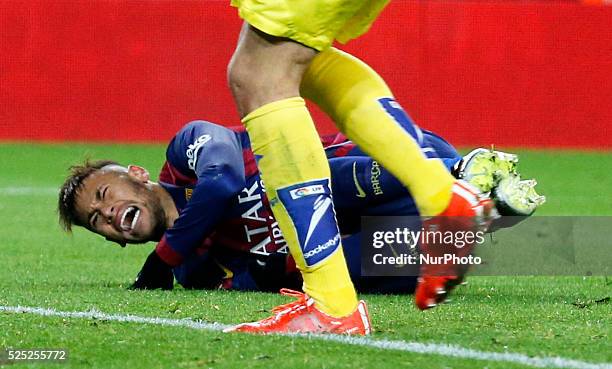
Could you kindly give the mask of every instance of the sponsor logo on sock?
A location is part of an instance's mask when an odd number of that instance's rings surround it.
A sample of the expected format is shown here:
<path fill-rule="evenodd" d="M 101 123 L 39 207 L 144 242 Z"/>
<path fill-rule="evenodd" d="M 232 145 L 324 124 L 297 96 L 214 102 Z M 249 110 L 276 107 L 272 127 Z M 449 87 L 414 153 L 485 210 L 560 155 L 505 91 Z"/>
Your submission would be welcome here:
<path fill-rule="evenodd" d="M 305 259 L 308 259 L 328 249 L 337 245 L 340 240 L 340 234 L 338 234 L 333 238 L 322 244 L 317 245 L 315 248 L 305 253 L 304 256 Z"/>
<path fill-rule="evenodd" d="M 295 200 L 302 197 L 307 196 L 326 193 L 325 192 L 325 188 L 321 185 L 309 185 L 311 186 L 306 186 L 295 189 L 290 191 L 291 198 Z"/>
<path fill-rule="evenodd" d="M 278 189 L 277 194 L 292 221 L 306 266 L 312 266 L 324 260 L 334 252 L 340 244 L 341 238 L 336 221 L 330 187 L 328 179 L 318 179 Z"/>
<path fill-rule="evenodd" d="M 308 231 L 306 237 L 305 244 L 308 244 L 311 237 L 314 231 L 325 214 L 332 204 L 332 200 L 328 197 L 324 198 L 323 196 L 319 196 L 315 202 L 313 206 L 313 211 L 309 225 Z"/>

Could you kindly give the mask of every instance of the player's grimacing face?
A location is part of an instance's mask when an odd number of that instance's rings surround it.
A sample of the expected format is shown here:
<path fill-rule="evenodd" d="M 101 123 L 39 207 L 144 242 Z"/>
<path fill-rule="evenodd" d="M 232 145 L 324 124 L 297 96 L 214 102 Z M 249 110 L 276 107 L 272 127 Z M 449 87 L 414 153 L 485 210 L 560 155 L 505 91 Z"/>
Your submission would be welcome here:
<path fill-rule="evenodd" d="M 140 243 L 154 240 L 159 237 L 160 229 L 164 224 L 165 215 L 158 198 L 143 182 L 138 180 L 127 173 L 115 171 L 99 171 L 86 178 L 77 194 L 75 206 L 78 218 L 85 227 L 90 230 L 120 244 L 133 243 Z"/>

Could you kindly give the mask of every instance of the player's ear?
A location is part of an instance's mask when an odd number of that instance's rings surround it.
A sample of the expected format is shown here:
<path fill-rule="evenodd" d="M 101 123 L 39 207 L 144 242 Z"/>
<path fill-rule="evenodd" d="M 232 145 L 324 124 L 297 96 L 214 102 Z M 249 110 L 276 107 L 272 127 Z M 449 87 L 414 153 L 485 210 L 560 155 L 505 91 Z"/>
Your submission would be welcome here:
<path fill-rule="evenodd" d="M 150 180 L 150 176 L 148 171 L 144 168 L 136 165 L 129 165 L 128 168 L 128 174 L 139 181 L 146 183 Z"/>

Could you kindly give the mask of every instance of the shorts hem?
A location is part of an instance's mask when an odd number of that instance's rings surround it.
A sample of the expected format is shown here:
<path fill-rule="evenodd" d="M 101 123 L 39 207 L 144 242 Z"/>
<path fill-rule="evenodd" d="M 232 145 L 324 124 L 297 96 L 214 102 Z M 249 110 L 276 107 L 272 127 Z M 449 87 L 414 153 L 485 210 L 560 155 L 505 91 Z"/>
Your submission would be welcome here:
<path fill-rule="evenodd" d="M 238 10 L 240 18 L 241 18 L 252 26 L 265 33 L 277 37 L 285 37 L 318 51 L 322 51 L 332 46 L 333 40 L 326 42 L 318 38 L 310 36 L 305 33 L 296 31 L 289 25 L 278 22 L 265 17 L 258 13 L 250 10 L 243 6 L 239 6 Z"/>

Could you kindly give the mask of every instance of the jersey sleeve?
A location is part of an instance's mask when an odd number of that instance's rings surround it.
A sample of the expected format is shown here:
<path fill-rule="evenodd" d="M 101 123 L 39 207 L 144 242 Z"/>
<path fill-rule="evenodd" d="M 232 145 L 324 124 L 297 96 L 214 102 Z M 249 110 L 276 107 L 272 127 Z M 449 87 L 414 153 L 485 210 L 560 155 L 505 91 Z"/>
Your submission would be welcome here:
<path fill-rule="evenodd" d="M 195 121 L 184 127 L 173 139 L 167 149 L 167 161 L 179 172 L 195 179 L 195 185 L 191 196 L 172 227 L 167 230 L 155 249 L 164 262 L 172 266 L 178 265 L 199 246 L 204 238 L 210 234 L 216 224 L 224 217 L 233 197 L 241 191 L 245 184 L 243 156 L 241 146 L 234 132 L 226 128 L 205 121 Z"/>
<path fill-rule="evenodd" d="M 407 189 L 392 175 L 371 158 L 366 156 L 344 156 L 346 157 L 333 158 L 329 160 L 332 182 L 332 188 L 334 196 L 334 204 L 338 210 L 347 209 L 358 209 L 386 202 L 394 201 L 404 197 L 409 196 Z"/>

